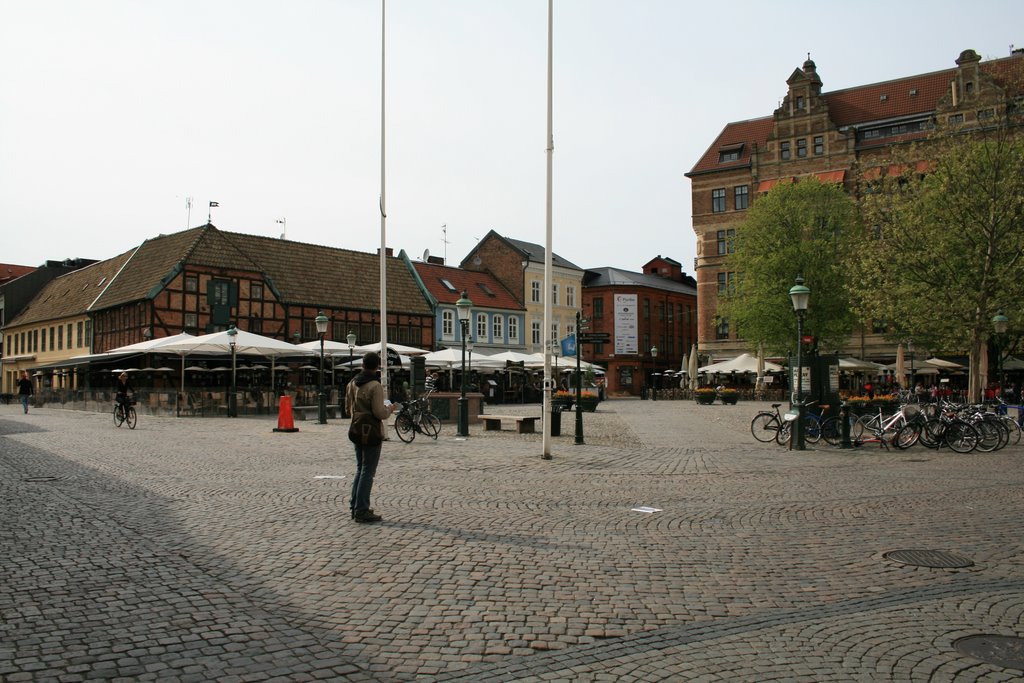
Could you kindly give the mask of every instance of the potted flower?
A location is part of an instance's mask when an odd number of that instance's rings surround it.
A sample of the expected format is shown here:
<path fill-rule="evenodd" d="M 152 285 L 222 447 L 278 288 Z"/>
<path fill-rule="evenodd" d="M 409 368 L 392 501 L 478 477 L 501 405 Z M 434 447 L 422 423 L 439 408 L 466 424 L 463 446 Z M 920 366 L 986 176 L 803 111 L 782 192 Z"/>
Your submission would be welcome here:
<path fill-rule="evenodd" d="M 739 394 L 737 390 L 733 388 L 724 388 L 717 392 L 719 398 L 723 404 L 736 404 L 738 400 Z"/>
<path fill-rule="evenodd" d="M 575 392 L 562 391 L 558 391 L 552 394 L 551 403 L 552 407 L 559 406 L 564 410 L 568 410 L 572 405 L 575 397 Z"/>
<path fill-rule="evenodd" d="M 580 406 L 583 411 L 590 412 L 595 412 L 599 401 L 598 394 L 591 392 L 582 392 L 580 400 Z"/>
<path fill-rule="evenodd" d="M 697 403 L 703 405 L 710 405 L 714 403 L 717 395 L 715 390 L 710 387 L 700 387 L 694 391 L 694 396 Z"/>

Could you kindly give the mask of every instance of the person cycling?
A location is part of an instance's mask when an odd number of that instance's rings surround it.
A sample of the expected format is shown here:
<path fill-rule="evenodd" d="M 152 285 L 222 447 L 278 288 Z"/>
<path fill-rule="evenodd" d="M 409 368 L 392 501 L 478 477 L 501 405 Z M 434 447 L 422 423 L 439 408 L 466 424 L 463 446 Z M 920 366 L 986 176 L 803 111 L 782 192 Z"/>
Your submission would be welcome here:
<path fill-rule="evenodd" d="M 127 418 L 128 414 L 128 410 L 131 405 L 131 396 L 134 395 L 134 389 L 131 384 L 127 372 L 123 372 L 118 376 L 115 397 L 115 401 L 122 407 L 123 415 Z"/>

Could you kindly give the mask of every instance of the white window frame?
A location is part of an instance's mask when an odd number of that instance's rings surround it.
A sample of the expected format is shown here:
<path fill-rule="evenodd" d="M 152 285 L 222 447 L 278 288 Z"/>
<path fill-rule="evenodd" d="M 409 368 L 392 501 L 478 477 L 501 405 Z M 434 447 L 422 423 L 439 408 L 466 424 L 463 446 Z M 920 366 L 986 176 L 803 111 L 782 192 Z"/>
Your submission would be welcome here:
<path fill-rule="evenodd" d="M 566 285 L 566 306 L 572 308 L 576 308 L 576 289 L 574 285 Z"/>
<path fill-rule="evenodd" d="M 476 341 L 485 342 L 488 340 L 487 329 L 487 313 L 476 313 Z"/>
<path fill-rule="evenodd" d="M 556 306 L 559 305 L 559 283 L 552 283 L 552 305 Z"/>
<path fill-rule="evenodd" d="M 510 343 L 518 343 L 519 339 L 519 331 L 518 318 L 515 316 L 509 316 L 508 321 L 508 338 Z"/>
<path fill-rule="evenodd" d="M 541 282 L 536 280 L 531 282 L 531 303 L 541 303 Z"/>
<path fill-rule="evenodd" d="M 531 324 L 531 343 L 534 345 L 539 345 L 543 343 L 542 334 L 542 321 L 538 320 L 533 320 Z"/>
<path fill-rule="evenodd" d="M 492 341 L 495 343 L 500 343 L 504 341 L 504 316 L 500 314 L 494 314 L 492 317 Z"/>
<path fill-rule="evenodd" d="M 454 327 L 455 313 L 450 309 L 444 309 L 442 312 L 442 338 L 450 340 L 454 338 Z"/>

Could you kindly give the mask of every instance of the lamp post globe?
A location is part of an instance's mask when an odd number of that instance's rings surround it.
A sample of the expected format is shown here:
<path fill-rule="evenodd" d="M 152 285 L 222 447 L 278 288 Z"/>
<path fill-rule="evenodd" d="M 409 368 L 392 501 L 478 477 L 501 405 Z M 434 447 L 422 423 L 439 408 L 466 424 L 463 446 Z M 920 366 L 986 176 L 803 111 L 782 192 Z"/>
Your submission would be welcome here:
<path fill-rule="evenodd" d="M 326 398 L 323 381 L 324 377 L 324 347 L 325 337 L 329 323 L 328 317 L 321 310 L 315 318 L 316 329 L 320 340 L 320 363 L 318 377 L 318 424 L 327 424 L 326 402 Z"/>
<path fill-rule="evenodd" d="M 797 359 L 796 395 L 795 401 L 791 399 L 791 406 L 795 407 L 797 415 L 793 429 L 792 448 L 799 450 L 805 450 L 804 430 L 804 407 L 802 394 L 803 388 L 803 373 L 802 352 L 804 316 L 808 307 L 811 290 L 805 286 L 802 276 L 798 275 L 795 281 L 795 285 L 789 290 L 792 305 L 797 317 L 797 345 L 796 349 Z"/>
<path fill-rule="evenodd" d="M 231 353 L 231 384 L 228 399 L 228 417 L 237 417 L 236 368 L 236 342 L 237 330 L 233 325 L 225 332 L 228 336 Z"/>
<path fill-rule="evenodd" d="M 469 321 L 472 302 L 468 297 L 466 291 L 462 291 L 461 297 L 455 304 L 460 325 L 462 354 L 461 365 L 461 379 L 458 421 L 458 437 L 469 437 L 468 428 L 469 419 L 468 412 L 468 400 L 466 396 L 466 353 Z"/>

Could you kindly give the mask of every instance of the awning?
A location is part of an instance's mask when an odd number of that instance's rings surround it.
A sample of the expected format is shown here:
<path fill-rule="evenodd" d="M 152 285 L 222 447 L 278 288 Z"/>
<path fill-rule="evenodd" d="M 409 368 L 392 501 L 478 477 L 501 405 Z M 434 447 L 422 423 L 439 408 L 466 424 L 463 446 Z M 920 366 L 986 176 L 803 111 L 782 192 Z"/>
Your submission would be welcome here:
<path fill-rule="evenodd" d="M 845 177 L 845 170 L 832 170 L 834 171 L 819 172 L 814 175 L 823 183 L 843 184 Z"/>
<path fill-rule="evenodd" d="M 791 177 L 786 177 L 784 178 L 779 178 L 766 180 L 759 182 L 757 189 L 757 193 L 766 193 L 774 186 L 779 183 L 786 182 L 794 182 L 795 178 Z"/>

